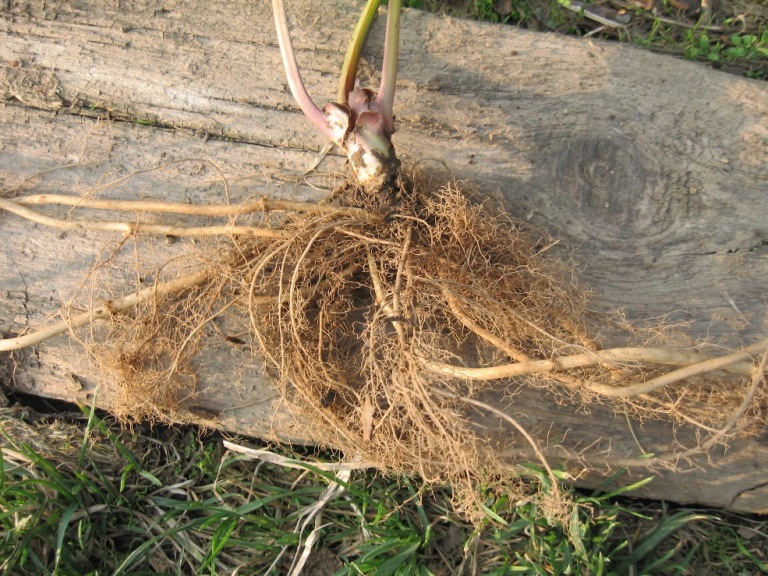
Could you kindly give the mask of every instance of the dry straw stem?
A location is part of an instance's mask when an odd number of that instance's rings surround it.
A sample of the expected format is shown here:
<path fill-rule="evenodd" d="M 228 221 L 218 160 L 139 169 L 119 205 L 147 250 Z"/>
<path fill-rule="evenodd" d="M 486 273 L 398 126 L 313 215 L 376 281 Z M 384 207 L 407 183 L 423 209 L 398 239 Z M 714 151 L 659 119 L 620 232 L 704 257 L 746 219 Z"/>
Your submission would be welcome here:
<path fill-rule="evenodd" d="M 333 463 L 314 461 L 299 460 L 280 455 L 268 450 L 248 448 L 226 440 L 222 443 L 227 449 L 244 455 L 248 458 L 270 463 L 287 468 L 303 470 L 318 470 L 336 473 L 335 480 L 330 482 L 329 486 L 320 498 L 314 503 L 301 511 L 295 532 L 301 537 L 312 520 L 316 526 L 304 540 L 301 553 L 295 556 L 290 574 L 300 574 L 323 527 L 321 520 L 322 511 L 324 506 L 343 492 L 350 479 L 352 471 L 373 467 L 368 463 Z M 278 566 L 287 549 L 286 545 L 272 563 L 272 567 Z"/>
<path fill-rule="evenodd" d="M 249 459 L 252 459 L 277 465 L 287 468 L 303 470 L 314 469 L 330 472 L 350 471 L 371 468 L 372 464 L 364 462 L 332 463 L 327 462 L 299 460 L 294 458 L 290 458 L 265 449 L 256 449 L 243 446 L 227 440 L 223 440 L 223 446 L 227 449 L 242 454 Z"/>

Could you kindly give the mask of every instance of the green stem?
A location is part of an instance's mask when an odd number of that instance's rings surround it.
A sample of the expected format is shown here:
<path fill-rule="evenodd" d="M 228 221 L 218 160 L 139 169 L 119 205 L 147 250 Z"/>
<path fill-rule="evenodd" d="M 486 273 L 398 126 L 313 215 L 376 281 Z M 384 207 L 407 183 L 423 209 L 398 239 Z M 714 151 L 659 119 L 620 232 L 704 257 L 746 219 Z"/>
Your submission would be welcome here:
<path fill-rule="evenodd" d="M 272 0 L 273 12 L 282 59 L 285 69 L 289 87 L 294 98 L 305 115 L 330 139 L 334 141 L 334 136 L 323 112 L 314 102 L 309 95 L 302 81 L 291 40 L 283 0 Z"/>
<path fill-rule="evenodd" d="M 341 74 L 338 95 L 338 102 L 344 104 L 348 104 L 348 98 L 350 93 L 354 88 L 360 56 L 369 30 L 380 5 L 380 0 L 367 0 L 367 3 L 357 23 L 352 35 L 345 57 Z"/>
<path fill-rule="evenodd" d="M 382 79 L 376 102 L 383 118 L 385 131 L 389 134 L 394 133 L 394 124 L 393 107 L 398 63 L 400 22 L 401 0 L 390 0 L 388 5 L 387 24 L 384 49 L 384 59 L 382 69 Z"/>

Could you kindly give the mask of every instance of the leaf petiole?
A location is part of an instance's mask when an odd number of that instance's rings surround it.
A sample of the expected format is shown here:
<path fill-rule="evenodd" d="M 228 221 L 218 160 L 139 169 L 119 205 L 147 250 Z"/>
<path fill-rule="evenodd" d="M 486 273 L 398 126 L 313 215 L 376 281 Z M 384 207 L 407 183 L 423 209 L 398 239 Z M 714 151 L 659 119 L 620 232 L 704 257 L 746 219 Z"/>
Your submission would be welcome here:
<path fill-rule="evenodd" d="M 316 105 L 309 95 L 305 87 L 300 74 L 288 28 L 287 18 L 283 0 L 272 0 L 274 18 L 282 60 L 284 65 L 289 86 L 292 94 L 302 111 L 322 133 L 332 140 L 335 140 L 334 136 L 323 111 Z"/>
<path fill-rule="evenodd" d="M 359 60 L 368 32 L 369 31 L 380 4 L 380 0 L 368 0 L 366 5 L 356 25 L 346 52 L 341 74 L 338 93 L 338 102 L 347 105 L 350 93 L 354 88 Z"/>
<path fill-rule="evenodd" d="M 387 134 L 392 134 L 394 130 L 394 122 L 393 107 L 398 64 L 401 0 L 390 0 L 388 4 L 387 23 L 384 50 L 384 59 L 382 69 L 382 80 L 376 100 L 376 105 L 382 116 L 384 123 L 384 129 Z"/>

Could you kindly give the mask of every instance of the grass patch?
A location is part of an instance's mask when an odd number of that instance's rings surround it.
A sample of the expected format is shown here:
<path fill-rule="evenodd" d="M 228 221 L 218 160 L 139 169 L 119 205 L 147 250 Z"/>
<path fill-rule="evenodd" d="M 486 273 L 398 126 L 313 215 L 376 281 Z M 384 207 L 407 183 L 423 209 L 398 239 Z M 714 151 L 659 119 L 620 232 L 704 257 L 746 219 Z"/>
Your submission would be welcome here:
<path fill-rule="evenodd" d="M 628 43 L 654 51 L 704 63 L 711 67 L 757 79 L 768 79 L 768 4 L 763 0 L 721 0 L 717 2 L 703 2 L 699 0 L 406 0 L 406 5 L 415 8 L 486 21 L 514 25 L 529 29 L 555 32 L 580 37 L 595 37 Z"/>
<path fill-rule="evenodd" d="M 421 489 L 417 479 L 384 477 L 371 471 L 354 471 L 346 481 L 320 469 L 322 461 L 335 455 L 299 450 L 287 455 L 300 461 L 317 463 L 299 469 L 251 460 L 225 449 L 222 436 L 190 428 L 120 429 L 89 409 L 52 418 L 19 407 L 3 409 L 0 419 L 2 438 L 0 489 L 0 574 L 288 574 L 302 563 L 305 574 L 754 574 L 767 569 L 768 521 L 630 500 L 625 491 L 571 494 L 576 505 L 565 523 L 549 522 L 538 510 L 537 498 L 512 501 L 503 493 L 486 492 L 484 506 L 486 517 L 479 525 L 470 523 L 454 510 L 450 488 Z M 331 499 L 326 496 L 335 481 L 342 485 Z M 540 488 L 549 478 L 542 471 Z"/>

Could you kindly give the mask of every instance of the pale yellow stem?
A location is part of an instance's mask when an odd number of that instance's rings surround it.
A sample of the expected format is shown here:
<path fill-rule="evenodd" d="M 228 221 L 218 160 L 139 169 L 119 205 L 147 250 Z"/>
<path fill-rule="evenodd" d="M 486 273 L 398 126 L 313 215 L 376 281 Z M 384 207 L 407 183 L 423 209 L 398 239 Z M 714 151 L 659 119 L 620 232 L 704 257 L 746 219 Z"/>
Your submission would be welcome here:
<path fill-rule="evenodd" d="M 146 200 L 97 199 L 55 194 L 40 194 L 18 197 L 8 201 L 24 206 L 37 205 L 63 205 L 81 208 L 124 211 L 140 211 L 207 216 L 234 216 L 250 214 L 256 212 L 289 211 L 324 215 L 334 214 L 368 220 L 381 220 L 381 217 L 359 208 L 338 207 L 309 202 L 262 198 L 237 205 L 222 205 L 218 204 L 202 205 Z"/>
<path fill-rule="evenodd" d="M 169 295 L 201 284 L 210 278 L 212 273 L 209 269 L 180 277 L 171 281 L 163 282 L 120 298 L 109 301 L 100 306 L 88 311 L 72 316 L 43 328 L 22 336 L 0 340 L 0 351 L 7 351 L 16 350 L 39 343 L 49 338 L 78 328 L 98 320 L 107 319 L 113 315 L 129 309 L 148 299 Z"/>
<path fill-rule="evenodd" d="M 79 232 L 92 231 L 118 232 L 131 235 L 140 233 L 184 237 L 204 237 L 218 235 L 239 235 L 269 238 L 287 238 L 291 236 L 290 231 L 265 228 L 255 226 L 221 225 L 190 227 L 134 222 L 99 221 L 81 220 L 70 220 L 53 217 L 31 209 L 9 200 L 0 199 L 0 208 L 31 221 L 54 228 Z"/>
<path fill-rule="evenodd" d="M 426 359 L 422 359 L 422 364 L 432 371 L 452 376 L 484 381 L 584 367 L 604 363 L 612 364 L 629 363 L 644 363 L 668 365 L 680 365 L 684 367 L 640 384 L 622 387 L 596 383 L 583 383 L 586 388 L 603 395 L 613 397 L 628 397 L 651 392 L 680 380 L 699 374 L 721 369 L 740 374 L 751 374 L 752 368 L 748 360 L 768 345 L 767 338 L 742 350 L 721 357 L 711 358 L 701 354 L 690 352 L 682 352 L 656 348 L 618 348 L 560 357 L 552 360 L 538 360 L 514 363 L 491 367 L 475 368 L 462 367 Z"/>

